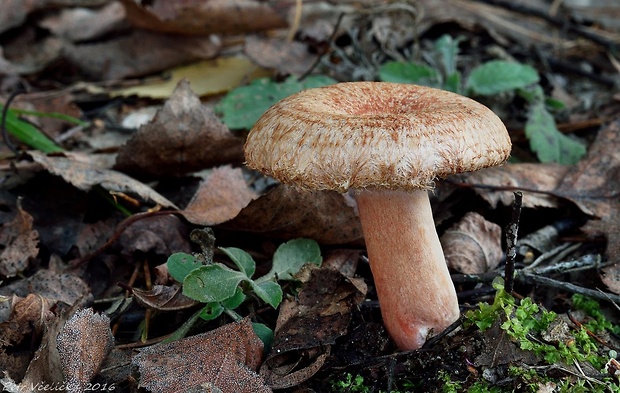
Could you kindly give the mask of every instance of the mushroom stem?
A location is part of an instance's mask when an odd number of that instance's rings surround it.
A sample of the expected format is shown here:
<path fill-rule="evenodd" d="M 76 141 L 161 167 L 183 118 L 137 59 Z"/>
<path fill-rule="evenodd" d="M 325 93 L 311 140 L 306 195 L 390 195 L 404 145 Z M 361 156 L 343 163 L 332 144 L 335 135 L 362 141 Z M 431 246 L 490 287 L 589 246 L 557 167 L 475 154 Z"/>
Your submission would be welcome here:
<path fill-rule="evenodd" d="M 429 336 L 436 335 L 458 319 L 460 314 L 456 292 L 448 270 L 435 227 L 427 191 L 417 190 L 412 192 L 384 190 L 367 190 L 357 191 L 356 198 L 370 264 L 380 304 L 385 326 L 398 347 L 403 350 L 412 350 L 420 348 Z"/>

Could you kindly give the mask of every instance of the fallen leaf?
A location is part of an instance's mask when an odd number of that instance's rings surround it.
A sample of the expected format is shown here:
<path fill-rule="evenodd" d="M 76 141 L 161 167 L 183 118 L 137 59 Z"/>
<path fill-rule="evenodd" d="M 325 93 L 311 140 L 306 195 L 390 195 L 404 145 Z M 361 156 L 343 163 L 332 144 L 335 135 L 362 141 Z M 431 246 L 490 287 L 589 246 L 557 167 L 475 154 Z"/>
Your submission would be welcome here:
<path fill-rule="evenodd" d="M 136 77 L 158 72 L 193 61 L 210 59 L 216 56 L 221 48 L 221 42 L 215 37 L 193 37 L 159 34 L 145 31 L 135 30 L 128 35 L 103 42 L 79 44 L 66 44 L 63 53 L 68 60 L 95 79 L 102 80 L 113 80 L 131 77 Z"/>
<path fill-rule="evenodd" d="M 22 347 L 34 337 L 40 337 L 46 320 L 52 316 L 50 311 L 51 303 L 41 296 L 35 295 L 29 295 L 24 298 L 13 296 L 4 300 L 3 304 L 8 303 L 12 304 L 10 316 L 0 324 L 0 370 L 3 370 L 17 380 L 23 379 L 31 359 L 32 354 L 28 351 L 21 351 L 16 349 Z"/>
<path fill-rule="evenodd" d="M 243 320 L 225 325 L 215 330 L 169 343 L 159 344 L 146 348 L 133 358 L 132 363 L 138 367 L 140 372 L 140 386 L 154 392 L 183 392 L 193 387 L 205 384 L 211 384 L 225 393 L 254 393 L 271 391 L 254 371 L 260 365 L 263 348 L 263 344 L 254 332 L 248 318 Z"/>
<path fill-rule="evenodd" d="M 24 298 L 13 297 L 13 308 L 8 320 L 0 324 L 0 349 L 5 350 L 10 346 L 16 346 L 33 335 L 38 338 L 43 329 L 45 320 L 51 317 L 50 309 L 54 303 L 39 295 L 30 294 Z M 0 369 L 3 369 L 2 364 L 0 364 Z"/>
<path fill-rule="evenodd" d="M 346 333 L 351 319 L 351 311 L 362 302 L 366 294 L 366 287 L 361 279 L 349 279 L 334 269 L 317 269 L 311 271 L 310 279 L 302 287 L 296 300 L 287 300 L 282 303 L 275 332 L 274 342 L 270 354 L 261 368 L 260 373 L 272 388 L 279 389 L 295 386 L 314 375 L 321 367 L 329 354 L 330 345 Z"/>
<path fill-rule="evenodd" d="M 187 228 L 180 218 L 173 215 L 157 215 L 159 216 L 147 217 L 136 222 L 123 231 L 119 239 L 119 243 L 126 258 L 131 259 L 136 253 L 139 259 L 143 258 L 143 255 L 159 256 L 163 259 L 167 258 L 170 254 L 177 252 L 191 252 L 191 248 L 188 237 Z"/>
<path fill-rule="evenodd" d="M 64 44 L 62 40 L 56 37 L 48 36 L 41 39 L 33 29 L 31 32 L 19 35 L 13 40 L 3 44 L 4 54 L 5 58 L 10 62 L 12 70 L 17 73 L 24 75 L 33 74 L 41 71 L 50 64 L 60 59 L 63 52 Z"/>
<path fill-rule="evenodd" d="M 501 239 L 502 231 L 500 226 L 487 220 L 479 214 L 474 212 L 468 212 L 461 220 L 442 234 L 441 238 L 441 242 L 447 264 L 452 269 L 465 274 L 481 274 L 495 269 L 501 261 L 502 253 L 502 248 Z"/>
<path fill-rule="evenodd" d="M 599 220 L 590 220 L 582 229 L 593 236 L 604 234 L 607 238 L 607 255 L 610 262 L 620 262 L 620 191 L 617 187 L 620 183 L 620 119 L 611 123 L 600 130 L 595 140 L 590 146 L 587 156 L 568 172 L 555 192 L 573 202 L 585 213 L 597 217 Z"/>
<path fill-rule="evenodd" d="M 160 311 L 176 311 L 191 308 L 199 303 L 183 295 L 181 287 L 174 285 L 170 286 L 156 285 L 150 290 L 142 290 L 134 287 L 132 291 L 135 299 L 143 306 Z"/>
<path fill-rule="evenodd" d="M 300 75 L 308 71 L 317 58 L 317 55 L 310 53 L 306 44 L 296 41 L 289 41 L 284 38 L 266 38 L 254 35 L 246 37 L 244 49 L 249 58 L 264 68 L 276 69 L 280 75 Z"/>
<path fill-rule="evenodd" d="M 71 387 L 71 391 L 81 392 L 85 390 L 91 380 L 97 373 L 114 344 L 113 336 L 111 331 L 109 318 L 103 314 L 95 314 L 91 308 L 79 310 L 65 323 L 56 340 L 61 366 L 64 377 L 64 384 Z"/>
<path fill-rule="evenodd" d="M 37 2 L 17 0 L 5 0 L 2 5 L 2 13 L 0 13 L 0 33 L 4 32 L 20 25 L 26 18 L 29 13 L 35 11 L 38 5 Z"/>
<path fill-rule="evenodd" d="M 186 34 L 190 35 L 216 33 L 237 34 L 260 30 L 281 28 L 286 26 L 286 21 L 278 14 L 274 10 L 269 3 L 251 0 L 211 0 L 207 1 L 197 0 L 188 0 L 181 2 L 172 3 L 166 0 L 157 0 L 151 1 L 146 5 L 138 3 L 132 0 L 123 0 L 129 19 L 134 25 L 147 29 L 161 32 Z"/>
<path fill-rule="evenodd" d="M 246 182 L 241 169 L 228 166 L 214 168 L 210 174 L 200 185 L 194 196 L 185 209 L 180 212 L 188 221 L 194 224 L 202 226 L 210 226 L 219 224 L 233 219 L 244 208 L 253 200 L 257 198 L 258 194 L 249 188 Z"/>
<path fill-rule="evenodd" d="M 3 246 L 0 252 L 0 276 L 11 277 L 16 275 L 27 268 L 30 259 L 36 257 L 39 251 L 39 243 L 38 232 L 32 229 L 33 223 L 33 217 L 21 208 L 21 199 L 17 199 L 16 214 L 12 222 L 4 223 L 0 226 L 0 242 Z"/>
<path fill-rule="evenodd" d="M 483 337 L 482 342 L 484 345 L 479 355 L 475 358 L 473 362 L 476 367 L 493 368 L 502 365 L 512 364 L 516 362 L 523 362 L 526 364 L 537 364 L 538 360 L 535 354 L 531 351 L 527 351 L 520 349 L 517 345 L 500 326 L 503 321 L 498 318 L 491 327 L 482 333 Z"/>
<path fill-rule="evenodd" d="M 222 226 L 239 230 L 262 233 L 269 236 L 284 238 L 311 238 L 322 244 L 342 244 L 358 242 L 363 238 L 361 225 L 353 207 L 354 203 L 349 196 L 335 192 L 327 191 L 309 191 L 299 190 L 283 184 L 279 184 L 264 195 L 251 202 L 232 220 L 221 225 Z"/>
<path fill-rule="evenodd" d="M 557 208 L 557 196 L 553 194 L 553 190 L 560 184 L 570 167 L 558 164 L 526 163 L 517 164 L 508 164 L 498 167 L 493 167 L 452 177 L 451 179 L 457 179 L 473 186 L 476 192 L 494 208 L 500 203 L 506 206 L 510 206 L 514 199 L 513 190 L 524 189 L 523 206 L 531 208 L 540 207 Z M 506 186 L 512 191 L 500 191 Z M 475 187 L 481 184 L 484 187 Z"/>
<path fill-rule="evenodd" d="M 130 193 L 134 193 L 145 199 L 150 200 L 165 207 L 177 208 L 174 204 L 146 185 L 120 172 L 108 169 L 104 169 L 92 164 L 76 160 L 67 156 L 58 155 L 56 156 L 49 156 L 37 151 L 29 151 L 28 154 L 32 157 L 34 161 L 42 165 L 46 170 L 55 175 L 61 176 L 65 180 L 80 190 L 87 191 L 97 185 L 111 191 Z"/>
<path fill-rule="evenodd" d="M 192 91 L 188 82 L 184 80 L 179 83 L 173 94 L 149 124 L 142 126 L 139 130 L 118 153 L 116 169 L 135 175 L 150 176 L 178 175 L 220 164 L 243 161 L 243 139 L 234 136 L 217 117 L 212 110 L 203 105 Z"/>
<path fill-rule="evenodd" d="M 189 81 L 194 92 L 200 96 L 220 94 L 228 91 L 247 81 L 251 81 L 257 78 L 270 76 L 271 72 L 261 68 L 247 58 L 239 56 L 232 56 L 228 57 L 219 57 L 215 59 L 197 62 L 189 65 L 184 65 L 168 70 L 169 76 L 165 81 L 150 83 L 145 83 L 135 86 L 110 91 L 112 96 L 128 96 L 135 95 L 157 99 L 164 99 L 170 97 L 180 81 L 185 79 Z"/>
<path fill-rule="evenodd" d="M 69 8 L 62 9 L 57 13 L 47 15 L 44 19 L 39 22 L 40 26 L 49 30 L 54 35 L 75 42 L 79 41 L 94 40 L 107 34 L 117 31 L 126 26 L 127 23 L 124 6 L 119 2 L 115 1 L 111 1 L 101 7 L 96 9 L 83 7 Z"/>
<path fill-rule="evenodd" d="M 90 292 L 88 285 L 80 278 L 74 274 L 66 273 L 57 273 L 47 269 L 39 269 L 34 275 L 26 279 L 17 280 L 0 288 L 0 295 L 8 296 L 13 294 L 23 297 L 33 294 L 46 298 L 49 302 L 62 302 L 68 305 L 73 305 L 79 300 L 86 297 Z"/>

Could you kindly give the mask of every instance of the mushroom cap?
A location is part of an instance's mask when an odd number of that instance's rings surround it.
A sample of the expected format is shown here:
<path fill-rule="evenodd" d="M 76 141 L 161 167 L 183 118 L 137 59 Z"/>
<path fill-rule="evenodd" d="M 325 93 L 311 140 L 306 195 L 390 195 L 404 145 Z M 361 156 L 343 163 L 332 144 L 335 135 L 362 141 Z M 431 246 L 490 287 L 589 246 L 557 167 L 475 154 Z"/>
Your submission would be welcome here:
<path fill-rule="evenodd" d="M 247 166 L 275 178 L 281 182 L 311 189 L 325 189 L 341 191 L 370 188 L 411 190 L 431 187 L 435 178 L 501 164 L 510 156 L 511 142 L 504 124 L 491 110 L 476 101 L 451 92 L 417 85 L 380 82 L 347 82 L 302 91 L 281 100 L 266 111 L 250 131 L 244 148 Z"/>

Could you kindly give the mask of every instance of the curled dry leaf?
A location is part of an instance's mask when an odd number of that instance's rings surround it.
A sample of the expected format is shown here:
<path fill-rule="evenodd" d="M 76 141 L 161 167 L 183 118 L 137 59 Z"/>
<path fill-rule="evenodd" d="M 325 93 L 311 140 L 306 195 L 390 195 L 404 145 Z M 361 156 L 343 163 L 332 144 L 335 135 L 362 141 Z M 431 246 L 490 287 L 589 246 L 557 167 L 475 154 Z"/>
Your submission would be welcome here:
<path fill-rule="evenodd" d="M 13 306 L 8 320 L 0 322 L 0 352 L 6 351 L 8 347 L 16 346 L 26 339 L 27 340 L 34 336 L 39 337 L 43 329 L 45 322 L 52 317 L 50 310 L 52 304 L 49 300 L 38 295 L 31 294 L 24 298 L 13 297 L 11 302 Z M 0 363 L 0 369 L 8 369 L 10 365 Z M 8 300 L 2 303 L 9 303 Z M 10 353 L 15 351 L 8 351 Z"/>
<path fill-rule="evenodd" d="M 0 252 L 0 276 L 12 277 L 27 268 L 30 259 L 36 257 L 39 251 L 38 247 L 39 239 L 38 232 L 32 229 L 33 223 L 33 217 L 21 208 L 21 199 L 17 199 L 17 209 L 16 214 L 12 222 L 4 223 L 0 226 L 0 242 L 3 246 Z"/>
<path fill-rule="evenodd" d="M 346 333 L 351 319 L 351 310 L 362 302 L 366 294 L 366 287 L 363 280 L 348 278 L 333 269 L 313 269 L 309 281 L 304 283 L 296 300 L 286 300 L 281 306 L 271 353 L 261 368 L 260 373 L 272 388 L 277 389 L 292 387 L 312 377 L 322 366 L 329 354 L 331 344 Z"/>
<path fill-rule="evenodd" d="M 474 212 L 469 212 L 456 224 L 449 229 L 445 231 L 441 238 L 441 243 L 448 266 L 452 269 L 465 274 L 479 274 L 490 271 L 497 267 L 502 257 L 501 237 L 502 231 L 500 226 L 487 220 L 479 214 Z"/>
<path fill-rule="evenodd" d="M 95 314 L 91 308 L 77 311 L 65 324 L 57 338 L 57 349 L 59 354 L 61 367 L 64 377 L 64 383 L 71 387 L 70 391 L 83 392 L 91 379 L 96 375 L 112 347 L 114 342 L 112 333 L 109 326 L 110 322 L 109 318 L 102 314 Z"/>
<path fill-rule="evenodd" d="M 129 19 L 134 25 L 147 29 L 162 32 L 194 35 L 216 33 L 237 34 L 261 30 L 281 28 L 286 26 L 286 21 L 266 2 L 251 0 L 188 0 L 181 2 L 171 2 L 167 0 L 154 0 L 145 5 L 139 3 L 132 0 L 123 0 Z"/>
<path fill-rule="evenodd" d="M 507 191 L 493 190 L 492 187 L 509 187 L 514 190 L 521 189 L 539 191 L 543 193 L 529 192 L 524 192 L 523 201 L 523 207 L 545 207 L 552 208 L 557 207 L 557 197 L 553 195 L 553 190 L 558 186 L 569 169 L 568 167 L 560 164 L 520 163 L 518 164 L 508 164 L 498 167 L 487 168 L 476 172 L 467 173 L 452 177 L 473 186 L 478 185 L 490 186 L 492 189 L 475 188 L 476 192 L 494 208 L 500 203 L 507 206 L 511 205 L 514 199 L 513 191 Z"/>
<path fill-rule="evenodd" d="M 347 199 L 348 195 L 330 191 L 315 191 L 299 190 L 280 183 L 266 194 L 251 202 L 240 212 L 236 218 L 224 224 L 226 227 L 240 230 L 264 233 L 269 236 L 285 238 L 296 238 L 301 237 L 310 238 L 324 244 L 344 244 L 360 241 L 363 237 L 358 217 L 353 207 L 354 202 Z"/>
<path fill-rule="evenodd" d="M 150 123 L 141 127 L 138 131 L 118 153 L 116 169 L 135 175 L 150 176 L 178 175 L 225 163 L 241 163 L 243 159 L 243 139 L 234 136 L 218 118 L 212 110 L 201 103 L 198 97 L 193 93 L 188 80 L 181 80 L 172 95 Z"/>
<path fill-rule="evenodd" d="M 154 392 L 184 392 L 191 388 L 206 384 L 210 384 L 225 393 L 248 393 L 271 392 L 262 379 L 254 372 L 261 363 L 263 344 L 254 332 L 248 318 L 237 322 L 231 323 L 209 332 L 169 343 L 159 344 L 144 349 L 131 360 L 140 370 L 140 386 Z"/>
<path fill-rule="evenodd" d="M 221 48 L 221 41 L 214 36 L 196 37 L 190 37 L 152 33 L 147 31 L 135 30 L 129 34 L 105 42 L 80 44 L 76 45 L 66 44 L 63 52 L 69 61 L 94 78 L 105 80 L 115 80 L 130 77 L 136 77 L 162 71 L 189 62 L 214 58 L 219 52 Z"/>
<path fill-rule="evenodd" d="M 161 215 L 149 217 L 139 220 L 128 227 L 121 235 L 119 239 L 123 254 L 131 258 L 137 253 L 141 259 L 144 254 L 163 256 L 165 258 L 175 252 L 191 252 L 186 225 L 179 218 L 171 214 L 169 215 Z"/>
<path fill-rule="evenodd" d="M 289 41 L 283 38 L 265 38 L 254 35 L 246 37 L 244 49 L 249 58 L 264 68 L 275 69 L 281 74 L 286 75 L 290 74 L 295 75 L 300 75 L 307 72 L 316 59 L 317 55 L 309 52 L 306 44 L 296 41 Z"/>
<path fill-rule="evenodd" d="M 40 23 L 41 26 L 49 30 L 56 36 L 75 42 L 95 39 L 119 29 L 126 24 L 126 17 L 124 8 L 120 2 L 112 1 L 99 8 L 90 8 L 80 7 L 63 9 L 59 12 L 46 16 Z"/>
<path fill-rule="evenodd" d="M 0 295 L 7 296 L 13 294 L 18 296 L 25 297 L 32 293 L 43 297 L 52 302 L 62 302 L 68 305 L 73 305 L 79 300 L 88 296 L 90 290 L 87 284 L 78 276 L 68 273 L 57 273 L 47 269 L 41 269 L 29 278 L 16 281 L 0 288 Z"/>
<path fill-rule="evenodd" d="M 137 288 L 133 288 L 132 292 L 137 301 L 144 306 L 150 308 L 160 311 L 176 311 L 186 309 L 194 306 L 198 304 L 198 302 L 183 295 L 180 287 L 176 285 L 168 286 L 156 285 L 150 290 L 142 290 Z"/>
<path fill-rule="evenodd" d="M 583 228 L 592 234 L 606 234 L 608 238 L 608 253 L 610 258 L 617 261 L 620 256 L 620 192 L 618 188 L 620 181 L 620 119 L 604 127 L 590 146 L 586 158 L 581 161 L 569 172 L 563 178 L 561 183 L 555 192 L 559 195 L 572 201 L 585 213 L 601 219 L 591 221 Z"/>
<path fill-rule="evenodd" d="M 50 156 L 38 151 L 30 151 L 29 154 L 34 161 L 42 165 L 44 169 L 55 175 L 61 176 L 65 180 L 77 188 L 84 191 L 88 191 L 94 186 L 99 185 L 107 190 L 128 193 L 134 193 L 145 199 L 150 200 L 162 206 L 176 208 L 173 203 L 146 185 L 122 173 L 112 170 L 101 168 L 93 164 L 81 161 L 68 157 L 60 155 L 54 156 Z"/>
<path fill-rule="evenodd" d="M 200 185 L 198 189 L 186 208 L 180 212 L 188 221 L 194 224 L 204 226 L 210 226 L 219 224 L 232 219 L 253 200 L 257 198 L 258 194 L 249 188 L 245 180 L 241 169 L 228 166 L 224 166 L 213 169 L 211 173 Z"/>

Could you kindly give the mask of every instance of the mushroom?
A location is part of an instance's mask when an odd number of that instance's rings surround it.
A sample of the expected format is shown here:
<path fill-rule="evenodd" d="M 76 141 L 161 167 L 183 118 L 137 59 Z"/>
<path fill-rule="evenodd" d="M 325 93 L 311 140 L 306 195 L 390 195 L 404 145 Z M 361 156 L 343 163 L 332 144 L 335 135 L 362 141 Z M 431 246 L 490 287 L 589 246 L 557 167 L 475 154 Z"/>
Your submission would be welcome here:
<path fill-rule="evenodd" d="M 419 349 L 430 336 L 438 334 L 459 318 L 460 312 L 456 292 L 449 273 L 435 227 L 428 195 L 435 178 L 501 164 L 510 156 L 511 141 L 503 123 L 490 109 L 475 101 L 451 92 L 416 85 L 379 82 L 349 82 L 301 91 L 278 102 L 265 112 L 250 131 L 244 148 L 247 165 L 282 182 L 309 189 L 346 191 L 351 190 L 356 199 L 369 260 L 385 326 L 398 347 L 403 350 Z"/>

